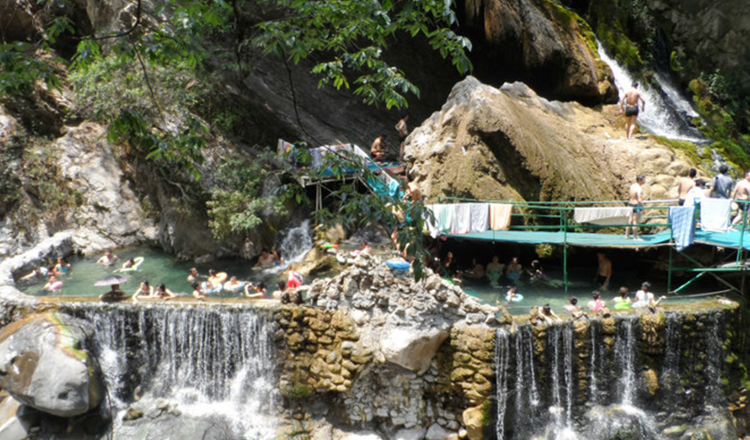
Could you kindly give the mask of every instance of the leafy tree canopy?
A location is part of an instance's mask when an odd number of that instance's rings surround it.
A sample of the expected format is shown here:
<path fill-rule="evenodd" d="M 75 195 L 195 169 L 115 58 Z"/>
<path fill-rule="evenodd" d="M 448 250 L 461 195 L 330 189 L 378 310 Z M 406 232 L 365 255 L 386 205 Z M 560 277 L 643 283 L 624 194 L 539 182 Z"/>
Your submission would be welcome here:
<path fill-rule="evenodd" d="M 39 79 L 56 88 L 60 85 L 56 71 L 41 54 L 53 48 L 60 35 L 79 40 L 77 49 L 68 64 L 72 83 L 78 94 L 79 111 L 109 124 L 109 140 L 126 143 L 149 158 L 191 173 L 196 179 L 209 124 L 200 117 L 201 94 L 208 94 L 218 75 L 237 72 L 242 80 L 257 53 L 280 56 L 286 63 L 296 64 L 307 59 L 314 59 L 311 73 L 319 78 L 319 85 L 351 90 L 367 104 L 392 108 L 407 108 L 409 96 L 419 96 L 419 91 L 399 67 L 388 63 L 382 56 L 391 43 L 421 36 L 463 74 L 472 68 L 466 52 L 472 49 L 468 39 L 455 33 L 457 22 L 452 0 L 206 0 L 202 1 L 164 0 L 152 11 L 145 12 L 142 0 L 136 0 L 129 26 L 119 32 L 82 34 L 83 27 L 73 28 L 72 16 L 56 15 L 35 42 L 0 44 L 0 92 L 23 93 Z M 400 228 L 397 239 L 403 251 L 416 258 L 418 272 L 421 276 L 422 205 L 358 192 L 346 184 L 332 195 L 339 202 L 318 212 L 319 222 L 344 221 L 348 223 L 373 221 Z M 284 191 L 279 200 L 257 200 L 263 168 L 232 160 L 218 172 L 229 177 L 225 186 L 214 190 L 208 206 L 214 232 L 218 236 L 247 232 L 258 224 L 257 212 L 266 204 L 292 197 L 302 203 L 302 191 Z M 374 178 L 360 159 L 331 155 L 327 168 L 344 181 L 345 170 L 358 169 L 364 179 Z M 72 11 L 76 7 L 73 0 L 38 0 L 40 4 L 57 4 L 57 11 Z"/>

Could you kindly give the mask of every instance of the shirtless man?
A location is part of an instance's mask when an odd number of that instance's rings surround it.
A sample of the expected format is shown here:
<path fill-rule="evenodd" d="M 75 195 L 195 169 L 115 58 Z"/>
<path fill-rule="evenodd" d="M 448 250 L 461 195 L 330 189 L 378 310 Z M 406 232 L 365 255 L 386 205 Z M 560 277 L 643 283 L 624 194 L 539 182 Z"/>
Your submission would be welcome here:
<path fill-rule="evenodd" d="M 634 184 L 632 184 L 629 190 L 629 199 L 628 206 L 634 208 L 628 219 L 628 225 L 625 229 L 625 238 L 629 238 L 631 231 L 634 240 L 641 240 L 638 237 L 638 229 L 635 225 L 640 224 L 641 212 L 643 208 L 643 200 L 642 196 L 643 190 L 642 186 L 645 182 L 645 175 L 638 175 Z"/>
<path fill-rule="evenodd" d="M 612 274 L 612 265 L 611 260 L 608 259 L 604 253 L 600 252 L 597 254 L 598 260 L 598 269 L 597 274 L 595 278 L 595 282 L 601 290 L 607 290 Z"/>
<path fill-rule="evenodd" d="M 407 189 L 402 199 L 406 201 L 411 200 L 412 202 L 416 202 L 422 198 L 422 193 L 420 188 L 418 184 L 410 179 L 408 178 Z"/>
<path fill-rule="evenodd" d="M 374 160 L 378 162 L 385 160 L 386 156 L 385 135 L 381 135 L 376 138 L 373 142 L 371 148 L 371 154 Z"/>
<path fill-rule="evenodd" d="M 400 144 L 399 157 L 399 162 L 403 161 L 404 149 L 405 145 L 405 141 L 408 135 L 408 130 L 406 122 L 408 121 L 408 114 L 404 114 L 398 122 L 395 127 L 399 135 Z"/>
<path fill-rule="evenodd" d="M 745 178 L 738 182 L 732 194 L 732 198 L 737 201 L 738 208 L 736 216 L 732 221 L 732 226 L 743 220 L 744 211 L 747 209 L 750 198 L 750 171 L 745 173 Z M 739 201 L 746 201 L 744 203 Z"/>
<path fill-rule="evenodd" d="M 696 185 L 694 180 L 697 174 L 697 169 L 691 168 L 688 173 L 687 177 L 684 176 L 679 179 L 678 190 L 678 195 L 679 205 L 682 206 L 684 205 L 688 192 Z"/>
<path fill-rule="evenodd" d="M 638 89 L 638 83 L 634 82 L 630 90 L 625 93 L 622 99 L 621 104 L 622 111 L 625 113 L 626 121 L 625 130 L 626 128 L 627 139 L 631 139 L 636 126 L 636 120 L 639 112 L 638 103 L 639 99 L 642 103 L 641 110 L 645 111 L 645 101 Z"/>

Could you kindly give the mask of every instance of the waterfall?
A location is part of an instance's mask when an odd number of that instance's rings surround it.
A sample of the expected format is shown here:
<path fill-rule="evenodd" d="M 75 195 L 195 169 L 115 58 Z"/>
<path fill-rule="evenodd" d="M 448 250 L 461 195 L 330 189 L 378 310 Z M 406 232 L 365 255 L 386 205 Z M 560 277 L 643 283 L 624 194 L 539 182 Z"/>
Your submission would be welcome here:
<path fill-rule="evenodd" d="M 271 340 L 274 330 L 274 322 L 267 312 L 236 306 L 202 304 L 198 306 L 184 306 L 154 305 L 149 307 L 113 306 L 103 308 L 83 307 L 74 312 L 93 323 L 95 329 L 94 340 L 110 399 L 110 405 L 122 412 L 135 400 L 160 399 L 178 404 L 181 413 L 198 417 L 216 416 L 227 418 L 237 438 L 256 439 L 270 438 L 274 423 L 262 416 L 274 410 L 279 400 L 274 372 L 276 364 L 274 357 L 275 349 Z"/>
<path fill-rule="evenodd" d="M 602 357 L 599 353 L 603 347 L 599 342 L 598 334 L 602 331 L 598 325 L 598 321 L 593 321 L 590 326 L 590 362 L 589 369 L 590 375 L 589 394 L 589 398 L 592 403 L 599 403 L 598 388 L 599 372 L 601 369 L 601 361 Z"/>
<path fill-rule="evenodd" d="M 666 315 L 665 342 L 665 351 L 661 379 L 662 384 L 669 389 L 672 393 L 682 392 L 682 387 L 680 381 L 680 355 L 681 351 L 680 314 L 671 313 Z"/>
<path fill-rule="evenodd" d="M 696 408 L 705 408 L 704 414 L 716 414 L 725 400 L 722 387 L 725 329 L 721 316 L 712 316 L 694 325 L 698 336 L 685 343 L 685 319 L 682 313 L 666 313 L 663 331 L 663 352 L 649 352 L 651 356 L 664 356 L 661 365 L 648 365 L 659 378 L 660 386 L 651 396 L 645 386 L 648 372 L 643 367 L 640 356 L 642 331 L 640 314 L 619 315 L 613 324 L 593 318 L 585 331 L 578 332 L 572 322 L 556 324 L 537 330 L 529 324 L 514 325 L 513 331 L 498 330 L 496 334 L 497 438 L 501 440 L 562 440 L 626 438 L 660 440 L 665 427 L 688 423 L 683 417 L 694 417 Z M 680 382 L 687 379 L 694 383 L 683 386 Z M 690 362 L 685 359 L 703 360 L 703 362 Z M 580 389 L 586 383 L 589 389 Z"/>
<path fill-rule="evenodd" d="M 721 321 L 717 315 L 710 323 L 706 331 L 705 337 L 706 355 L 706 366 L 705 371 L 706 393 L 705 406 L 719 407 L 723 399 L 721 387 L 722 361 L 724 358 L 722 333 L 723 326 Z"/>
<path fill-rule="evenodd" d="M 496 428 L 497 438 L 501 439 L 505 437 L 505 415 L 508 397 L 508 388 L 507 384 L 508 380 L 509 352 L 509 333 L 504 329 L 498 329 L 496 333 L 496 346 L 495 351 L 496 367 L 497 411 L 497 419 Z"/>
<path fill-rule="evenodd" d="M 312 248 L 313 244 L 313 240 L 311 235 L 310 220 L 304 220 L 300 225 L 278 233 L 281 235 L 279 249 L 286 266 L 292 262 L 300 262 Z"/>
<path fill-rule="evenodd" d="M 618 332 L 615 344 L 615 356 L 617 368 L 619 372 L 619 378 L 622 398 L 621 403 L 626 406 L 632 406 L 634 402 L 634 396 L 637 385 L 636 381 L 637 375 L 636 366 L 637 348 L 637 341 L 635 335 L 635 319 L 631 316 L 623 319 L 618 327 Z"/>
<path fill-rule="evenodd" d="M 671 139 L 683 140 L 698 143 L 705 142 L 705 139 L 697 129 L 689 125 L 687 118 L 698 114 L 689 101 L 682 96 L 672 81 L 665 75 L 657 74 L 655 77 L 661 88 L 653 88 L 647 84 L 640 84 L 639 89 L 646 103 L 645 108 L 638 116 L 638 123 L 648 132 Z M 597 41 L 600 58 L 609 65 L 614 75 L 615 84 L 621 96 L 629 89 L 634 80 L 632 76 L 614 59 L 607 54 L 601 44 Z"/>

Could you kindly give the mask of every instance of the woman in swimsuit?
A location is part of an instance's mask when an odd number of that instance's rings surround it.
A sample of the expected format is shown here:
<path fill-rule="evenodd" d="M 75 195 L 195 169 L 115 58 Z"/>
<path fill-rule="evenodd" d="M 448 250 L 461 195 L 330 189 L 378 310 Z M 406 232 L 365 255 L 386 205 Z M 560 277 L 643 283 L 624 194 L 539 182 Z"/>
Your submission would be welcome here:
<path fill-rule="evenodd" d="M 57 262 L 53 269 L 53 273 L 58 276 L 68 274 L 70 271 L 71 265 L 65 261 L 66 260 L 62 257 L 58 257 Z"/>
<path fill-rule="evenodd" d="M 605 308 L 605 302 L 601 300 L 601 293 L 595 290 L 592 294 L 592 300 L 588 303 L 587 307 L 594 312 L 598 312 Z"/>
<path fill-rule="evenodd" d="M 622 310 L 631 308 L 631 300 L 629 297 L 629 292 L 628 288 L 623 286 L 619 290 L 619 296 L 614 299 L 614 310 Z"/>
<path fill-rule="evenodd" d="M 167 288 L 166 287 L 164 283 L 160 283 L 157 287 L 154 293 L 154 297 L 159 298 L 163 298 L 164 300 L 168 300 L 172 298 L 177 297 L 177 294 L 176 294 Z"/>
<path fill-rule="evenodd" d="M 507 266 L 506 277 L 511 280 L 515 280 L 519 279 L 523 269 L 517 257 L 513 257 L 511 261 Z"/>
<path fill-rule="evenodd" d="M 487 265 L 485 273 L 491 284 L 496 285 L 498 284 L 498 281 L 504 269 L 504 265 L 500 264 L 498 256 L 493 256 L 491 262 Z"/>
<path fill-rule="evenodd" d="M 146 279 L 140 285 L 138 289 L 132 296 L 132 300 L 137 303 L 138 301 L 138 297 L 141 296 L 147 298 L 153 297 L 153 288 Z"/>
<path fill-rule="evenodd" d="M 257 285 L 253 285 L 249 283 L 245 286 L 245 297 L 252 299 L 263 299 L 267 298 L 266 287 L 265 282 L 261 282 Z"/>

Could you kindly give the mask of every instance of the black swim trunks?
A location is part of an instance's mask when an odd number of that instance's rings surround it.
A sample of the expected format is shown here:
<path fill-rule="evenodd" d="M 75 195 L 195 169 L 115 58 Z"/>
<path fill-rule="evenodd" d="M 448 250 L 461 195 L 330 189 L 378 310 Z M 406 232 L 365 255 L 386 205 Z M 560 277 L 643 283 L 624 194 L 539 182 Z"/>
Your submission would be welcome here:
<path fill-rule="evenodd" d="M 632 116 L 637 116 L 639 113 L 639 109 L 637 105 L 635 106 L 626 106 L 625 109 L 625 115 L 629 117 Z"/>
<path fill-rule="evenodd" d="M 599 274 L 598 274 L 596 278 L 596 279 L 595 283 L 600 286 L 604 285 L 604 284 L 607 279 L 607 277 L 603 275 Z"/>
<path fill-rule="evenodd" d="M 633 208 L 635 214 L 636 213 L 640 213 L 643 209 L 642 205 L 628 203 L 628 206 Z"/>

